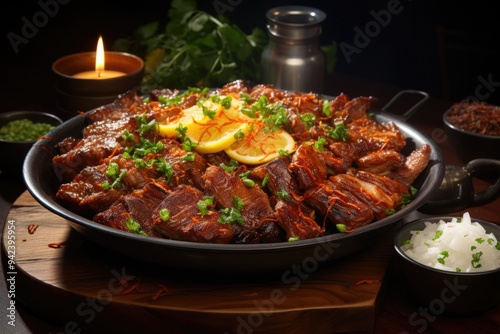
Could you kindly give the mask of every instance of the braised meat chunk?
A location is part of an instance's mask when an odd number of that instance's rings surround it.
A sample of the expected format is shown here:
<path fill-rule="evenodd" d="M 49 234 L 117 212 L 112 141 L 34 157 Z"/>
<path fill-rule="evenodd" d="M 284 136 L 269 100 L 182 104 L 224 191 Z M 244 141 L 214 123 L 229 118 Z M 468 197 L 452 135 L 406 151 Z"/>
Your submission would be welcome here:
<path fill-rule="evenodd" d="M 129 232 L 154 237 L 161 237 L 161 234 L 156 231 L 153 226 L 153 218 L 152 211 L 168 196 L 168 192 L 156 183 L 151 182 L 145 185 L 143 188 L 135 190 L 129 194 L 123 196 L 112 204 L 107 210 L 100 212 L 93 217 L 93 220 L 101 224 Z"/>
<path fill-rule="evenodd" d="M 152 216 L 152 224 L 156 231 L 168 238 L 178 240 L 201 242 L 220 243 L 229 243 L 235 233 L 232 224 L 220 224 L 218 221 L 220 217 L 218 211 L 208 210 L 205 212 L 200 211 L 198 203 L 204 199 L 204 192 L 190 186 L 186 186 L 179 188 L 168 195 L 154 210 Z"/>
<path fill-rule="evenodd" d="M 239 176 L 228 173 L 221 168 L 216 166 L 212 166 L 206 169 L 204 176 L 205 180 L 206 192 L 210 195 L 214 196 L 216 206 L 223 210 L 226 220 L 224 223 L 232 224 L 236 230 L 235 243 L 253 243 L 279 241 L 273 238 L 280 236 L 280 230 L 271 219 L 273 212 L 268 195 L 256 184 L 252 186 L 247 186 Z"/>

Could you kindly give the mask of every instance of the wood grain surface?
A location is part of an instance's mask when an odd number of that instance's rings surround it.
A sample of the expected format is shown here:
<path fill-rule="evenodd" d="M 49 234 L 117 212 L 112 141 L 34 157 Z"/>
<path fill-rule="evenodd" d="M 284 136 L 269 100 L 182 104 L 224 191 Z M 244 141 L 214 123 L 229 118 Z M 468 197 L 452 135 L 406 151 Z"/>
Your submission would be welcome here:
<path fill-rule="evenodd" d="M 297 268 L 278 274 L 261 274 L 241 276 L 221 276 L 199 272 L 181 272 L 175 268 L 162 267 L 131 259 L 98 246 L 85 239 L 71 228 L 64 219 L 48 211 L 25 192 L 17 199 L 9 213 L 6 224 L 15 225 L 16 239 L 17 301 L 39 314 L 62 326 L 66 332 L 90 331 L 112 333 L 154 332 L 171 333 L 197 332 L 202 333 L 301 333 L 313 331 L 317 333 L 373 332 L 378 300 L 384 285 L 384 277 L 392 255 L 390 233 L 369 248 L 359 253 L 318 268 Z M 7 227 L 3 234 L 3 247 L 7 244 Z"/>

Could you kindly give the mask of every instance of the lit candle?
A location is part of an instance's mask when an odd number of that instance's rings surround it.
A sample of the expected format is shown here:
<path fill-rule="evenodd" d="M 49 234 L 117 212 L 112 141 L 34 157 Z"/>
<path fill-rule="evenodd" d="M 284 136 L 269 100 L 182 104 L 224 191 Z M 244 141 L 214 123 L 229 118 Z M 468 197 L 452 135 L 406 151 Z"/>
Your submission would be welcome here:
<path fill-rule="evenodd" d="M 77 78 L 84 79 L 107 79 L 122 76 L 126 74 L 118 71 L 105 70 L 105 55 L 102 37 L 101 35 L 98 40 L 96 54 L 95 71 L 85 71 L 72 75 Z"/>

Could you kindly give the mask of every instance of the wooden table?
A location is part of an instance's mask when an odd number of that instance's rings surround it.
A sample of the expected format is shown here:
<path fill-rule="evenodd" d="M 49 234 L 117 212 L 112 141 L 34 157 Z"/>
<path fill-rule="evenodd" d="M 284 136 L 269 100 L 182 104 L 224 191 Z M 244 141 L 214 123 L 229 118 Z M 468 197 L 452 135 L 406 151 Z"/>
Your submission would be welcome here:
<path fill-rule="evenodd" d="M 141 273 L 143 278 L 142 291 L 134 290 L 131 282 L 128 287 L 132 290 L 121 297 L 114 296 L 97 318 L 97 310 L 102 304 L 85 304 L 79 309 L 81 302 L 89 303 L 100 293 L 104 301 L 110 289 L 107 285 L 112 278 L 111 270 L 121 268 L 122 260 L 112 254 L 106 254 L 88 246 L 82 238 L 63 224 L 48 224 L 50 233 L 41 229 L 29 235 L 26 225 L 22 229 L 26 240 L 22 247 L 39 242 L 40 253 L 24 253 L 24 269 L 31 272 L 17 275 L 19 300 L 31 300 L 28 305 L 16 305 L 16 332 L 74 332 L 80 326 L 71 320 L 85 320 L 94 315 L 89 328 L 95 330 L 115 328 L 119 332 L 125 332 L 124 324 L 135 324 L 126 328 L 133 329 L 146 322 L 152 328 L 156 324 L 169 332 L 180 332 L 184 329 L 200 329 L 200 324 L 212 324 L 216 332 L 258 332 L 266 327 L 259 325 L 260 318 L 254 317 L 256 326 L 245 327 L 241 322 L 228 326 L 228 312 L 235 301 L 247 300 L 247 307 L 256 301 L 264 301 L 276 285 L 277 281 L 243 282 L 236 284 L 212 284 L 206 281 L 195 289 L 187 283 L 171 277 L 158 279 L 157 273 L 134 266 L 134 274 Z M 353 270 L 342 277 L 342 265 L 349 269 L 349 264 L 344 261 L 315 276 L 303 295 L 304 305 L 297 298 L 293 307 L 285 308 L 275 318 L 280 321 L 273 322 L 272 317 L 268 328 L 276 332 L 284 330 L 288 333 L 318 332 L 429 333 L 468 333 L 472 332 L 493 333 L 500 327 L 500 307 L 479 316 L 462 318 L 426 315 L 407 290 L 403 279 L 393 261 L 389 235 L 374 248 L 357 255 L 353 261 L 372 274 L 370 278 Z M 447 164 L 465 165 L 443 136 L 441 114 L 452 104 L 447 101 L 432 99 L 408 122 L 432 138 L 439 144 Z M 0 223 L 8 225 L 7 216 L 25 212 L 23 221 L 28 222 L 36 216 L 29 216 L 30 208 L 41 209 L 25 192 L 22 182 L 0 176 L 2 201 Z M 380 108 L 401 89 L 337 74 L 331 78 L 327 94 L 335 95 L 343 91 L 351 96 L 370 95 L 380 98 Z M 500 224 L 500 198 L 490 203 L 451 214 L 460 215 L 467 210 L 474 217 Z M 8 310 L 9 275 L 4 256 L 1 301 L 1 310 Z M 319 298 L 336 296 L 341 291 L 348 292 L 350 307 L 339 307 L 338 299 L 317 302 Z M 61 249 L 48 247 L 49 243 L 62 241 L 63 237 L 75 242 L 77 250 L 63 245 Z M 155 300 L 166 300 L 170 308 L 168 315 L 152 306 Z M 190 297 L 192 305 L 199 305 L 185 313 L 175 308 L 184 302 Z M 485 188 L 492 181 L 475 179 L 474 184 L 477 189 Z M 237 313 L 231 315 L 231 320 L 246 319 L 251 312 Z M 2 320 L 0 332 L 11 333 L 15 329 Z M 129 307 L 119 303 L 132 297 L 135 304 Z M 225 312 L 210 314 L 208 305 Z M 329 292 L 322 289 L 314 291 L 314 285 L 331 288 Z M 408 219 L 419 217 L 422 213 L 414 212 Z M 225 300 L 218 303 L 217 296 L 225 296 Z M 174 292 L 172 301 L 164 299 Z M 59 276 L 54 276 L 54 268 L 58 268 Z M 95 305 L 93 314 L 87 305 Z M 296 328 L 288 325 L 297 323 L 302 325 Z M 82 249 L 87 252 L 88 257 L 82 256 Z M 80 299 L 85 292 L 88 299 Z M 34 274 L 37 280 L 28 280 Z M 199 297 L 193 296 L 191 292 L 197 292 Z M 60 270 L 63 263 L 67 270 Z M 47 211 L 39 211 L 42 216 Z M 64 260 L 76 261 L 68 263 Z"/>

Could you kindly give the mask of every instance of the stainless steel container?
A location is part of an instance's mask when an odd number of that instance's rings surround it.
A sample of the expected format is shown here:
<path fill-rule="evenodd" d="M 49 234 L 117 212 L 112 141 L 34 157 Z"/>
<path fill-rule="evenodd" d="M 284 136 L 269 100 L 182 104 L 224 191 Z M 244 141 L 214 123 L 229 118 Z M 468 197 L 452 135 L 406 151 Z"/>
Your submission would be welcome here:
<path fill-rule="evenodd" d="M 322 31 L 321 24 L 326 18 L 326 14 L 322 10 L 304 6 L 283 6 L 268 10 L 266 16 L 268 21 L 267 26 L 269 37 L 269 43 L 262 53 L 262 77 L 264 83 L 271 84 L 278 88 L 293 91 L 323 93 L 326 69 L 325 55 L 321 50 L 319 44 L 319 37 Z"/>

